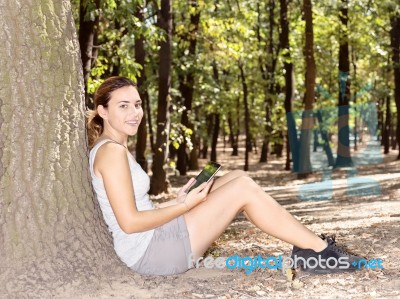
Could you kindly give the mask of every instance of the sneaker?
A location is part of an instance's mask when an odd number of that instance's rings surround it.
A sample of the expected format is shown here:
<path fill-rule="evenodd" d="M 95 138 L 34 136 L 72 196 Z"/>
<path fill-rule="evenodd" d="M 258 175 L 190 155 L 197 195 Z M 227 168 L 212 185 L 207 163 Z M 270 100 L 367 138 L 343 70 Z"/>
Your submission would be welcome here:
<path fill-rule="evenodd" d="M 320 274 L 337 273 L 358 270 L 358 263 L 362 258 L 348 253 L 342 248 L 336 245 L 335 236 L 331 236 L 321 235 L 320 237 L 327 242 L 327 246 L 324 250 L 317 252 L 311 249 L 304 249 L 294 246 L 292 252 L 291 258 L 293 259 L 293 267 L 296 268 L 300 267 L 303 271 L 316 274 Z"/>

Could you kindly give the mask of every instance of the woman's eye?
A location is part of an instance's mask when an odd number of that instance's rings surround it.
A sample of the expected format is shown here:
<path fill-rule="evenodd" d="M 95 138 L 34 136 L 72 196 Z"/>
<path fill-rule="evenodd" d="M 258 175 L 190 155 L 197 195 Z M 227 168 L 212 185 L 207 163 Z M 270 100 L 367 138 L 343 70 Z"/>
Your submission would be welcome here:
<path fill-rule="evenodd" d="M 142 105 L 142 103 L 136 103 L 135 107 L 138 108 L 140 108 Z"/>
<path fill-rule="evenodd" d="M 124 104 L 119 107 L 121 108 L 127 108 L 129 106 Z"/>

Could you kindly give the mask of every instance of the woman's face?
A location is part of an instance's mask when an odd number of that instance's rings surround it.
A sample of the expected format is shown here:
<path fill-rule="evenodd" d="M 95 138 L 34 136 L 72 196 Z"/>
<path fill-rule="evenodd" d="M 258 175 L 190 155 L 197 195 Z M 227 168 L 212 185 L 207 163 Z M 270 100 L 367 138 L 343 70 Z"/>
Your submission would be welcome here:
<path fill-rule="evenodd" d="M 111 97 L 107 109 L 100 105 L 98 109 L 100 115 L 104 120 L 106 130 L 111 130 L 114 136 L 117 134 L 122 137 L 135 135 L 136 134 L 140 123 L 143 116 L 142 101 L 136 88 L 132 86 L 126 86 L 116 90 L 111 93 Z"/>

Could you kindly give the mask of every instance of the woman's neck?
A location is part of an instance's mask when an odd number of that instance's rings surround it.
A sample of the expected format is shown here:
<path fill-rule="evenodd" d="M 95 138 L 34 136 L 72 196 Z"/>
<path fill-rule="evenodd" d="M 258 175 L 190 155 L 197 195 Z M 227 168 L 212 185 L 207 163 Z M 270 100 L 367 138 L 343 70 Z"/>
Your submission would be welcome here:
<path fill-rule="evenodd" d="M 126 138 L 120 137 L 119 138 L 113 134 L 109 131 L 104 131 L 101 136 L 101 137 L 105 139 L 109 139 L 114 141 L 122 145 L 127 148 L 127 136 Z"/>

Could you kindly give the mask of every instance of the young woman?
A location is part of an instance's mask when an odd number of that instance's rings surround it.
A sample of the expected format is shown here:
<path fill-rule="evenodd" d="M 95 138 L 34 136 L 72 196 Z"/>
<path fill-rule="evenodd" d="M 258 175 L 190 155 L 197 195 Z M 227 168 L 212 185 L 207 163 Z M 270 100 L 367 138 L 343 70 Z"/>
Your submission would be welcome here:
<path fill-rule="evenodd" d="M 235 170 L 185 193 L 186 189 L 195 181 L 193 177 L 180 190 L 176 199 L 164 203 L 155 208 L 149 198 L 148 192 L 150 183 L 149 177 L 141 168 L 127 148 L 128 137 L 136 134 L 143 115 L 140 96 L 134 83 L 129 79 L 122 77 L 110 77 L 101 84 L 94 96 L 95 110 L 89 111 L 88 122 L 88 133 L 90 150 L 90 170 L 93 184 L 104 218 L 113 237 L 115 251 L 122 261 L 135 272 L 151 275 L 165 275 L 183 273 L 193 266 L 190 260 L 200 258 L 207 249 L 224 231 L 238 213 L 242 213 L 254 224 L 268 234 L 294 245 L 291 258 L 298 258 L 300 266 L 306 271 L 317 273 L 329 273 L 356 269 L 351 264 L 358 257 L 348 254 L 335 244 L 335 240 L 325 236 L 319 237 L 304 226 L 267 194 L 243 171 Z M 348 261 L 349 266 L 343 270 L 343 263 L 338 263 L 339 258 Z"/>

